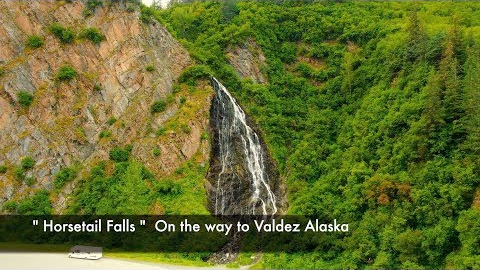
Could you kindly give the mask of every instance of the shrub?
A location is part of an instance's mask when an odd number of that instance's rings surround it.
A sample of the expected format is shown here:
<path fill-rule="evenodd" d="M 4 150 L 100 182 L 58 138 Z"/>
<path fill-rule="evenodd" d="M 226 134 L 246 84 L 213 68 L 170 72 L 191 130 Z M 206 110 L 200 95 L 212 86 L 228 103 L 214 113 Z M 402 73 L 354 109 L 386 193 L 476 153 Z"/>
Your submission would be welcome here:
<path fill-rule="evenodd" d="M 151 17 L 153 14 L 153 9 L 145 6 L 142 6 L 141 9 L 141 13 L 140 18 L 143 23 L 147 24 L 152 22 L 152 18 Z"/>
<path fill-rule="evenodd" d="M 65 65 L 61 67 L 57 73 L 56 78 L 59 81 L 69 81 L 73 79 L 73 78 L 77 76 L 77 74 L 76 70 L 72 67 L 68 65 Z"/>
<path fill-rule="evenodd" d="M 166 101 L 162 100 L 158 100 L 154 102 L 151 107 L 151 113 L 153 114 L 157 113 L 162 112 L 165 110 L 167 104 Z"/>
<path fill-rule="evenodd" d="M 153 72 L 155 69 L 155 67 L 151 65 L 150 65 L 146 67 L 146 71 L 151 72 Z"/>
<path fill-rule="evenodd" d="M 101 1 L 97 0 L 88 0 L 86 4 L 86 6 L 84 10 L 83 9 L 83 14 L 85 18 L 89 17 L 93 15 L 93 13 L 98 6 L 102 6 L 103 4 Z"/>
<path fill-rule="evenodd" d="M 186 69 L 179 77 L 179 82 L 183 83 L 187 83 L 189 85 L 194 85 L 196 80 L 206 78 L 210 78 L 210 77 L 212 73 L 209 67 L 208 67 L 204 65 L 196 65 Z"/>
<path fill-rule="evenodd" d="M 68 168 L 68 167 L 60 170 L 56 175 L 54 181 L 54 187 L 58 189 L 61 189 L 67 182 L 72 180 L 76 178 L 77 174 L 76 170 L 72 168 Z"/>
<path fill-rule="evenodd" d="M 191 127 L 187 124 L 181 124 L 180 127 L 182 131 L 183 132 L 187 134 L 190 134 L 191 132 Z"/>
<path fill-rule="evenodd" d="M 180 99 L 180 104 L 184 104 L 186 101 L 187 100 L 186 97 L 182 96 Z"/>
<path fill-rule="evenodd" d="M 7 172 L 7 166 L 3 165 L 0 165 L 0 173 L 3 174 Z"/>
<path fill-rule="evenodd" d="M 93 12 L 92 11 L 88 9 L 84 9 L 82 12 L 83 16 L 86 18 L 87 18 L 93 15 Z"/>
<path fill-rule="evenodd" d="M 24 169 L 20 167 L 16 167 L 13 173 L 14 174 L 14 178 L 19 181 L 21 181 L 25 179 L 25 171 Z"/>
<path fill-rule="evenodd" d="M 27 108 L 31 105 L 34 99 L 33 95 L 25 91 L 19 91 L 17 94 L 17 98 L 19 103 L 22 107 Z"/>
<path fill-rule="evenodd" d="M 33 196 L 24 200 L 19 202 L 17 209 L 17 213 L 23 215 L 48 215 L 52 213 L 52 207 L 49 198 L 49 192 L 45 190 L 39 191 Z"/>
<path fill-rule="evenodd" d="M 28 156 L 24 158 L 23 158 L 21 162 L 21 168 L 25 170 L 28 170 L 34 167 L 35 163 L 35 161 L 32 157 Z"/>
<path fill-rule="evenodd" d="M 49 29 L 51 33 L 57 37 L 61 42 L 65 44 L 69 44 L 73 42 L 75 37 L 75 35 L 73 31 L 71 29 L 67 28 L 64 27 L 58 24 L 55 23 L 51 25 Z"/>
<path fill-rule="evenodd" d="M 159 193 L 165 195 L 176 195 L 180 194 L 182 190 L 180 184 L 176 183 L 174 180 L 168 179 L 163 179 L 165 180 L 156 183 L 156 185 L 155 185 L 158 192 Z"/>
<path fill-rule="evenodd" d="M 202 132 L 201 136 L 201 140 L 208 140 L 209 138 L 209 134 L 206 132 Z"/>
<path fill-rule="evenodd" d="M 5 69 L 4 68 L 0 68 L 0 77 L 2 77 L 5 73 Z"/>
<path fill-rule="evenodd" d="M 36 182 L 37 184 L 37 179 L 34 177 L 27 177 L 25 181 L 26 185 L 30 187 L 34 185 Z"/>
<path fill-rule="evenodd" d="M 41 47 L 44 43 L 43 39 L 39 36 L 35 35 L 32 35 L 27 38 L 26 46 L 33 49 Z"/>
<path fill-rule="evenodd" d="M 107 138 L 111 137 L 112 134 L 111 131 L 106 130 L 102 130 L 99 134 L 99 138 L 101 139 L 103 138 Z"/>
<path fill-rule="evenodd" d="M 112 116 L 113 117 L 110 117 L 107 121 L 107 122 L 109 125 L 113 125 L 117 120 L 116 118 Z"/>
<path fill-rule="evenodd" d="M 126 9 L 127 12 L 131 13 L 135 11 L 135 7 L 132 5 L 128 5 Z"/>
<path fill-rule="evenodd" d="M 103 5 L 102 1 L 98 0 L 88 0 L 86 4 L 86 7 L 91 10 L 95 10 L 98 6 L 99 7 Z"/>
<path fill-rule="evenodd" d="M 111 160 L 117 162 L 124 162 L 129 160 L 131 149 L 125 148 L 116 147 L 111 150 L 109 155 Z"/>
<path fill-rule="evenodd" d="M 166 133 L 166 128 L 164 127 L 160 127 L 156 132 L 156 136 L 160 136 Z"/>
<path fill-rule="evenodd" d="M 98 45 L 99 44 L 104 40 L 105 40 L 105 36 L 97 29 L 92 27 L 90 27 L 82 30 L 79 36 L 82 38 L 87 39 Z"/>
<path fill-rule="evenodd" d="M 99 84 L 95 84 L 93 88 L 94 91 L 98 92 L 102 90 L 101 85 Z"/>
<path fill-rule="evenodd" d="M 18 205 L 18 203 L 14 201 L 8 201 L 4 203 L 3 202 L 2 209 L 4 211 L 6 211 L 10 213 L 15 213 Z"/>
<path fill-rule="evenodd" d="M 173 86 L 172 93 L 177 93 L 181 91 L 181 86 L 178 84 L 174 84 Z"/>
<path fill-rule="evenodd" d="M 159 148 L 155 148 L 152 150 L 152 154 L 156 157 L 160 156 L 161 152 L 161 151 Z"/>

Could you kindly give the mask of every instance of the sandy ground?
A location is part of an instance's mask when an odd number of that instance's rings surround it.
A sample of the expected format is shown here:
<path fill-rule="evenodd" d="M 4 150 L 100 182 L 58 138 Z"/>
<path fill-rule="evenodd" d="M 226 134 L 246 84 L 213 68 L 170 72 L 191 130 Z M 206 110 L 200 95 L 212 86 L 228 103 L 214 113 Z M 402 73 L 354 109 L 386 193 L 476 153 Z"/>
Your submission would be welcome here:
<path fill-rule="evenodd" d="M 67 254 L 51 253 L 31 253 L 9 252 L 0 252 L 0 268 L 3 270 L 72 270 L 87 270 L 91 269 L 114 270 L 171 270 L 175 269 L 182 270 L 188 270 L 199 269 L 195 267 L 189 267 L 170 265 L 137 262 L 119 259 L 103 258 L 99 260 L 94 260 L 74 259 L 68 258 Z M 217 269 L 224 269 L 226 268 L 207 267 L 202 269 L 210 270 Z"/>

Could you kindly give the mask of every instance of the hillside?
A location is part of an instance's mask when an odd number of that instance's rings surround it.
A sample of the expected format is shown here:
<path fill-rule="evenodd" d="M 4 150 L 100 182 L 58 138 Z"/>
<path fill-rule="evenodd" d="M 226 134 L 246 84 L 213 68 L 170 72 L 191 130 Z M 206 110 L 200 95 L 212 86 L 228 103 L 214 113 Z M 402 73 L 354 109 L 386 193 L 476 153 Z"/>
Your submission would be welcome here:
<path fill-rule="evenodd" d="M 347 233 L 318 233 L 311 237 L 275 239 L 292 241 L 280 247 L 256 247 L 257 242 L 245 235 L 246 251 L 240 252 L 242 237 L 237 237 L 216 254 L 220 262 L 230 262 L 232 267 L 255 264 L 257 268 L 328 269 L 480 269 L 480 2 L 452 2 L 284 1 L 174 1 L 166 10 L 143 6 L 135 1 L 37 1 L 0 1 L 0 208 L 2 214 L 242 214 L 249 213 L 303 215 L 327 222 L 349 223 Z M 145 254 L 204 263 L 211 253 Z"/>
<path fill-rule="evenodd" d="M 197 91 L 188 90 L 175 82 L 183 70 L 192 63 L 188 53 L 160 23 L 142 23 L 139 4 L 127 2 L 90 5 L 80 1 L 70 3 L 55 1 L 0 1 L 0 63 L 2 74 L 0 78 L 0 163 L 5 173 L 0 174 L 0 203 L 8 201 L 4 210 L 22 213 L 38 213 L 43 211 L 31 207 L 29 198 L 35 198 L 47 192 L 55 213 L 65 212 L 69 205 L 76 204 L 76 211 L 87 213 L 92 206 L 85 202 L 77 203 L 82 194 L 72 194 L 88 190 L 88 183 L 76 189 L 81 179 L 89 178 L 91 167 L 105 167 L 107 177 L 112 174 L 113 162 L 124 162 L 129 155 L 136 161 L 126 165 L 133 167 L 144 166 L 158 179 L 171 176 L 166 185 L 178 186 L 175 180 L 180 173 L 170 176 L 187 161 L 196 158 L 199 164 L 207 164 L 209 155 L 208 141 L 203 138 L 207 129 L 211 89 L 203 87 Z M 157 198 L 148 197 L 147 207 L 124 210 L 128 213 L 162 213 L 166 211 L 183 211 L 178 207 L 170 209 L 164 205 L 154 202 Z M 98 203 L 94 212 L 113 213 L 114 206 L 102 206 Z M 194 180 L 198 187 L 192 191 L 204 194 L 201 174 Z M 200 198 L 197 210 L 194 205 L 189 211 L 205 211 Z M 112 158 L 112 153 L 121 155 Z"/>
<path fill-rule="evenodd" d="M 207 2 L 179 3 L 155 14 L 188 49 L 195 61 L 211 68 L 217 78 L 224 82 L 259 125 L 287 183 L 288 190 L 289 214 L 307 214 L 328 222 L 334 219 L 350 223 L 352 233 L 322 235 L 305 241 L 302 253 L 265 253 L 261 266 L 275 268 L 355 269 L 360 268 L 386 269 L 479 268 L 480 214 L 478 206 L 480 177 L 479 155 L 480 143 L 480 79 L 479 55 L 480 37 L 479 2 L 395 2 L 243 1 Z"/>

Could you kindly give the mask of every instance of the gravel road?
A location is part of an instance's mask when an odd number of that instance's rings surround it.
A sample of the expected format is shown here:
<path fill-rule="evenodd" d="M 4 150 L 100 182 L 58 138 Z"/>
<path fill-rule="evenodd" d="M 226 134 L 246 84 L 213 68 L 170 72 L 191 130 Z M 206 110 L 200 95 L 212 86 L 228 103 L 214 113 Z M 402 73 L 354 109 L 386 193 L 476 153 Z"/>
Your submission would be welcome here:
<path fill-rule="evenodd" d="M 189 270 L 198 269 L 198 267 L 189 267 L 141 262 L 137 262 L 126 260 L 107 258 L 103 258 L 99 260 L 94 260 L 74 259 L 68 258 L 68 254 L 50 253 L 31 253 L 9 252 L 0 252 L 0 268 L 3 270 L 72 270 L 88 270 L 92 269 L 111 270 Z M 203 269 L 208 270 L 221 269 L 227 269 L 225 268 L 210 267 L 200 268 Z"/>

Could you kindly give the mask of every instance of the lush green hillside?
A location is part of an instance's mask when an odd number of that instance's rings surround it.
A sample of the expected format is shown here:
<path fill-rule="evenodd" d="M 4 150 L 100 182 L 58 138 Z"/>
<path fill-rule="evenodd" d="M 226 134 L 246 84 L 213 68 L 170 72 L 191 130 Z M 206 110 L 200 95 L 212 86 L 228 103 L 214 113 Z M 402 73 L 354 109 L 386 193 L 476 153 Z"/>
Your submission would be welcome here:
<path fill-rule="evenodd" d="M 152 14 L 169 28 L 189 49 L 198 64 L 208 66 L 229 88 L 260 125 L 289 188 L 290 214 L 313 214 L 327 220 L 337 219 L 350 223 L 351 234 L 320 235 L 305 248 L 305 254 L 268 254 L 264 256 L 264 266 L 272 267 L 359 268 L 480 268 L 480 205 L 473 203 L 476 191 L 478 201 L 480 140 L 480 71 L 479 67 L 480 39 L 480 3 L 438 2 L 434 3 L 354 2 L 337 3 L 325 2 L 310 3 L 273 1 L 255 2 L 210 2 L 178 4 L 164 11 L 144 9 L 145 21 Z M 263 85 L 240 79 L 227 63 L 227 52 L 236 44 L 241 44 L 250 39 L 259 45 L 267 59 L 262 71 L 268 79 L 268 84 Z"/>

